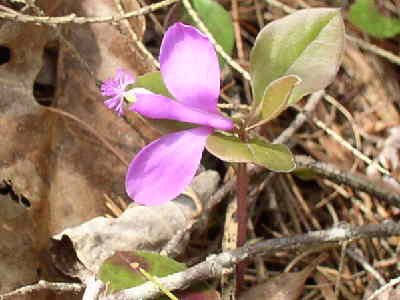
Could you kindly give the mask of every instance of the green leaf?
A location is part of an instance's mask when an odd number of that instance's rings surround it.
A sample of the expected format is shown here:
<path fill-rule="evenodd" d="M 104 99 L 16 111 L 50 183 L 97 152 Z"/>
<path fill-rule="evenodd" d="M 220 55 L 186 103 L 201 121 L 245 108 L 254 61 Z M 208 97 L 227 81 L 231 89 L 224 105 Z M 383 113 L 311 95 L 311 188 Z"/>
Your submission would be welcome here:
<path fill-rule="evenodd" d="M 192 0 L 193 7 L 214 38 L 227 54 L 230 55 L 232 54 L 234 43 L 234 30 L 232 21 L 231 16 L 218 2 L 211 0 Z M 219 59 L 222 66 L 223 59 Z M 191 20 L 192 25 L 196 24 Z"/>
<path fill-rule="evenodd" d="M 400 33 L 400 20 L 397 18 L 393 18 L 382 15 L 379 11 L 375 5 L 374 0 L 357 0 L 350 8 L 349 15 L 349 19 L 351 23 L 360 28 L 365 32 L 373 36 L 380 38 L 388 38 L 393 37 Z"/>
<path fill-rule="evenodd" d="M 164 83 L 161 73 L 157 71 L 158 72 L 152 72 L 144 74 L 146 75 L 139 76 L 136 78 L 136 82 L 133 84 L 129 85 L 129 89 L 134 88 L 144 88 L 156 94 L 159 94 L 167 97 L 171 99 L 175 99 L 174 98 L 170 93 Z"/>
<path fill-rule="evenodd" d="M 133 251 L 131 252 L 118 252 L 116 253 L 105 261 L 100 268 L 98 275 L 99 279 L 108 284 L 111 292 L 115 292 L 142 284 L 147 281 L 140 272 L 129 265 L 133 263 L 138 263 L 141 268 L 142 268 L 153 276 L 162 277 L 185 270 L 186 266 L 168 257 L 153 252 L 143 251 Z"/>
<path fill-rule="evenodd" d="M 258 164 L 274 171 L 285 172 L 291 172 L 295 167 L 295 161 L 289 149 L 286 145 L 278 144 L 272 144 L 264 142 L 261 138 L 256 138 L 252 139 L 247 142 L 243 142 L 236 136 L 218 133 L 213 133 L 207 140 L 206 146 L 208 151 L 222 160 L 232 162 L 245 162 Z"/>
<path fill-rule="evenodd" d="M 273 81 L 285 75 L 298 75 L 302 81 L 299 85 L 295 87 L 288 103 L 293 104 L 299 100 L 305 95 L 324 88 L 334 79 L 340 64 L 344 42 L 344 25 L 339 9 L 323 8 L 313 8 L 301 10 L 283 18 L 270 23 L 262 29 L 258 35 L 250 56 L 250 63 L 254 100 L 258 106 L 262 98 L 266 87 Z"/>
<path fill-rule="evenodd" d="M 282 112 L 287 108 L 289 99 L 292 92 L 295 86 L 301 83 L 301 79 L 297 76 L 293 75 L 288 75 L 275 80 L 269 84 L 265 90 L 264 94 L 258 106 L 255 111 L 256 124 L 250 126 L 249 128 L 253 128 L 262 125 L 275 118 Z"/>

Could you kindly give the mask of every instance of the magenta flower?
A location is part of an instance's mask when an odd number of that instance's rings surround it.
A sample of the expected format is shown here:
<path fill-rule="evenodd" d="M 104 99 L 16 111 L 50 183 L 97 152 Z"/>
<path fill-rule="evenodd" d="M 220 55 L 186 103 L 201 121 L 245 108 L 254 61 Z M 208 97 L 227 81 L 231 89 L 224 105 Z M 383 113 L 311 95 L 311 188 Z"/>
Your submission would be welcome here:
<path fill-rule="evenodd" d="M 101 87 L 101 91 L 103 96 L 112 97 L 103 103 L 110 109 L 115 110 L 120 117 L 123 113 L 124 99 L 126 95 L 127 91 L 127 85 L 132 84 L 135 82 L 135 77 L 123 69 L 118 69 L 114 78 L 104 81 Z"/>
<path fill-rule="evenodd" d="M 129 166 L 126 177 L 126 190 L 128 194 L 135 202 L 146 205 L 159 205 L 175 198 L 190 184 L 200 163 L 201 158 L 208 136 L 216 130 L 223 130 L 230 131 L 233 127 L 233 122 L 220 114 L 217 110 L 217 105 L 220 89 L 220 72 L 218 59 L 213 45 L 205 36 L 192 26 L 176 23 L 168 29 L 163 39 L 160 51 L 160 70 L 164 81 L 169 91 L 175 97 L 175 101 L 159 94 L 135 92 L 135 102 L 129 109 L 149 118 L 176 120 L 196 124 L 201 126 L 166 135 L 156 140 L 145 147 L 138 153 Z"/>

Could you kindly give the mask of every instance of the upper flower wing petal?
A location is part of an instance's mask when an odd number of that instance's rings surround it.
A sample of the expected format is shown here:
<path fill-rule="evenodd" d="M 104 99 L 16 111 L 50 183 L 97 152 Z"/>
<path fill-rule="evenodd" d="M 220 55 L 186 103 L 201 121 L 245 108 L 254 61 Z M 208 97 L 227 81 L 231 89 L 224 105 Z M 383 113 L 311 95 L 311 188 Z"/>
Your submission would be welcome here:
<path fill-rule="evenodd" d="M 136 156 L 129 166 L 126 178 L 126 190 L 129 196 L 136 202 L 145 205 L 159 205 L 173 199 L 177 196 L 189 185 L 197 170 L 207 138 L 214 130 L 206 127 L 199 127 L 166 135 L 144 147 Z"/>
<path fill-rule="evenodd" d="M 164 36 L 161 46 L 160 53 L 160 68 L 162 76 L 169 91 L 175 96 L 177 100 L 190 106 L 213 112 L 215 113 L 220 89 L 220 72 L 218 59 L 213 44 L 199 31 L 195 28 L 181 23 L 176 23 L 168 29 Z"/>
<path fill-rule="evenodd" d="M 233 128 L 233 121 L 224 117 L 218 112 L 211 112 L 191 107 L 185 104 L 170 99 L 161 95 L 153 94 L 136 94 L 136 102 L 129 109 L 141 114 L 146 117 L 154 119 L 167 119 L 207 126 L 213 128 L 227 131 Z"/>

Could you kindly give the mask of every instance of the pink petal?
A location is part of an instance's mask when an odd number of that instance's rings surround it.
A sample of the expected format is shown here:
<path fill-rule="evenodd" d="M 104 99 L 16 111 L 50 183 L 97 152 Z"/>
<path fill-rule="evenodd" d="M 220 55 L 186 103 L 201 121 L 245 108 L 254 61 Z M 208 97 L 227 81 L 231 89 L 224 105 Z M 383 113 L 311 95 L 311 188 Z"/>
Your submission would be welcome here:
<path fill-rule="evenodd" d="M 123 96 L 120 96 L 118 95 L 111 98 L 103 102 L 106 106 L 108 108 L 117 112 L 119 116 L 122 116 L 123 114 L 123 107 L 124 101 Z"/>
<path fill-rule="evenodd" d="M 218 112 L 211 112 L 192 107 L 170 99 L 161 95 L 153 94 L 136 94 L 136 102 L 129 109 L 149 118 L 156 119 L 167 119 L 207 126 L 217 129 L 228 131 L 233 128 L 233 121 L 224 117 Z"/>
<path fill-rule="evenodd" d="M 124 88 L 129 84 L 133 84 L 135 81 L 135 77 L 128 71 L 124 69 L 120 68 L 116 71 L 115 79 L 119 84 L 119 86 Z"/>
<path fill-rule="evenodd" d="M 189 106 L 195 107 L 212 112 L 216 112 L 216 106 L 218 99 L 220 88 L 220 72 L 218 59 L 214 47 L 207 37 L 195 28 L 181 23 L 175 23 L 165 34 L 161 45 L 160 54 L 160 68 L 162 76 L 169 91 L 175 96 L 177 100 Z"/>
<path fill-rule="evenodd" d="M 166 135 L 148 145 L 139 152 L 129 166 L 126 178 L 126 190 L 130 198 L 139 204 L 148 205 L 159 205 L 175 198 L 189 185 L 197 170 L 207 138 L 214 131 L 210 128 L 204 127 L 199 127 Z"/>

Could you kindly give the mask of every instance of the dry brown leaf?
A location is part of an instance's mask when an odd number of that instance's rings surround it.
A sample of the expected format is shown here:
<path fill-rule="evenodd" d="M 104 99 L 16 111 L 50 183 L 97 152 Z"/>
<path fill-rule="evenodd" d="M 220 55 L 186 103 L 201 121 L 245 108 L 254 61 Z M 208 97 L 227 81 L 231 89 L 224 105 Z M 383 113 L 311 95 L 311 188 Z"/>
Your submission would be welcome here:
<path fill-rule="evenodd" d="M 299 299 L 300 295 L 303 293 L 305 281 L 314 269 L 314 266 L 309 266 L 302 271 L 298 272 L 283 273 L 271 279 L 266 281 L 265 283 L 259 284 L 251 288 L 247 291 L 240 295 L 239 300 L 246 300 L 250 299 L 255 300 L 294 300 Z"/>
<path fill-rule="evenodd" d="M 26 209 L 20 204 L 10 198 L 9 195 L 0 195 L 0 274 L 2 274 L 0 281 L 0 294 L 7 292 L 23 285 L 36 282 L 38 278 L 39 263 L 37 259 L 37 253 L 33 246 L 32 237 L 33 232 L 32 227 L 32 222 L 28 217 Z"/>
<path fill-rule="evenodd" d="M 373 55 L 368 53 L 364 54 L 359 51 L 349 43 L 346 48 L 346 54 L 343 61 L 344 65 L 353 75 L 353 82 L 354 86 L 361 85 L 365 87 L 364 91 L 355 96 L 354 103 L 362 103 L 365 101 L 376 113 L 375 125 L 379 124 L 378 120 L 383 121 L 386 128 L 400 123 L 400 116 L 394 104 L 397 100 L 396 98 L 399 92 L 399 85 L 397 80 L 397 76 L 392 66 L 388 65 L 381 59 L 377 58 Z M 374 119 L 374 114 L 369 113 L 365 119 L 368 120 Z M 370 130 L 372 131 L 385 129 L 385 127 L 380 126 Z"/>
<path fill-rule="evenodd" d="M 126 67 L 134 73 L 150 70 L 150 65 L 128 49 L 127 39 L 112 24 L 68 25 L 63 27 L 63 35 L 73 46 L 74 50 L 61 40 L 57 49 L 57 32 L 51 27 L 9 22 L 1 24 L 0 33 L 0 45 L 8 47 L 11 53 L 10 60 L 0 66 L 0 135 L 2 139 L 0 150 L 0 182 L 6 181 L 17 195 L 26 198 L 30 205 L 21 224 L 25 229 L 10 227 L 12 231 L 6 231 L 9 221 L 6 215 L 0 215 L 1 232 L 2 238 L 0 247 L 2 255 L 1 268 L 14 269 L 20 267 L 15 260 L 26 261 L 24 272 L 0 280 L 0 292 L 6 292 L 36 280 L 39 268 L 43 277 L 55 280 L 46 253 L 49 246 L 49 238 L 65 228 L 78 225 L 92 218 L 106 213 L 104 195 L 125 197 L 124 180 L 126 165 L 116 158 L 99 138 L 77 122 L 48 110 L 37 102 L 34 95 L 34 83 L 43 66 L 43 57 L 50 62 L 50 69 L 46 64 L 41 83 L 51 84 L 56 87 L 55 95 L 51 98 L 51 105 L 59 110 L 66 111 L 92 127 L 99 136 L 105 137 L 127 163 L 144 143 L 140 135 L 120 118 L 104 107 L 103 99 L 95 82 L 79 61 L 77 53 L 87 61 L 89 68 L 98 80 L 113 76 L 116 67 Z M 44 1 L 38 2 L 48 15 L 75 13 L 80 16 L 111 15 L 118 13 L 111 0 L 98 1 L 87 0 L 78 2 Z M 133 19 L 133 27 L 143 32 L 143 17 Z M 8 205 L 7 201 L 1 201 L 0 211 L 6 211 Z M 129 1 L 132 6 L 126 9 L 138 8 L 136 1 Z M 51 73 L 55 68 L 57 72 L 56 79 Z M 24 235 L 30 231 L 29 239 Z"/>
<path fill-rule="evenodd" d="M 305 268 L 299 272 L 286 272 L 253 287 L 240 295 L 239 300 L 248 300 L 246 299 L 262 300 L 266 299 L 271 300 L 297 300 L 303 292 L 305 282 L 317 266 L 328 257 L 326 254 L 322 254 L 315 259 Z"/>
<path fill-rule="evenodd" d="M 266 299 L 273 300 L 295 300 L 299 298 L 303 291 L 304 283 L 309 273 L 302 272 L 284 273 L 264 283 L 255 286 L 251 288 L 240 296 L 238 300 L 248 300 L 246 299 L 262 300 Z"/>

